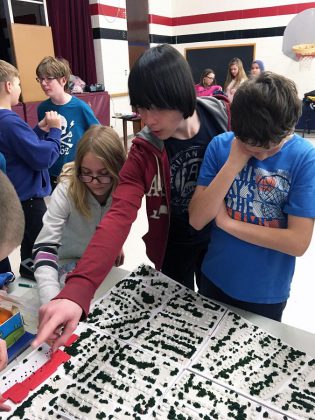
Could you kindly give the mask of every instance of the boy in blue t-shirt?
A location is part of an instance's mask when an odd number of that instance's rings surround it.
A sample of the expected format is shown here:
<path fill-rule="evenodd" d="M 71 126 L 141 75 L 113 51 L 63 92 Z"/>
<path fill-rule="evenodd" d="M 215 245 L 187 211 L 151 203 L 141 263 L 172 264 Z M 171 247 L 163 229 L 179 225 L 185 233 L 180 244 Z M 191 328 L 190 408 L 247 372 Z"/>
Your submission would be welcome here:
<path fill-rule="evenodd" d="M 203 275 L 199 292 L 209 297 L 276 320 L 281 321 L 282 313 L 288 299 L 295 266 L 295 257 L 303 255 L 311 242 L 315 215 L 315 149 L 308 141 L 293 133 L 301 111 L 301 105 L 294 82 L 272 72 L 267 72 L 246 82 L 236 92 L 231 108 L 231 124 L 233 132 L 225 133 L 216 137 L 208 146 L 200 172 L 197 187 L 189 207 L 190 223 L 194 228 L 200 229 L 212 220 L 212 239 L 202 266 Z"/>
<path fill-rule="evenodd" d="M 64 164 L 73 161 L 75 156 L 76 146 L 78 142 L 85 132 L 91 125 L 100 124 L 93 111 L 90 106 L 80 99 L 67 93 L 70 76 L 70 69 L 68 61 L 63 58 L 56 58 L 48 56 L 41 60 L 36 69 L 37 79 L 44 93 L 50 98 L 40 104 L 38 108 L 38 118 L 39 122 L 45 115 L 46 111 L 56 111 L 60 115 L 62 132 L 61 136 L 60 153 L 59 158 L 49 170 L 52 188 L 54 189 L 56 185 L 58 177 Z"/>

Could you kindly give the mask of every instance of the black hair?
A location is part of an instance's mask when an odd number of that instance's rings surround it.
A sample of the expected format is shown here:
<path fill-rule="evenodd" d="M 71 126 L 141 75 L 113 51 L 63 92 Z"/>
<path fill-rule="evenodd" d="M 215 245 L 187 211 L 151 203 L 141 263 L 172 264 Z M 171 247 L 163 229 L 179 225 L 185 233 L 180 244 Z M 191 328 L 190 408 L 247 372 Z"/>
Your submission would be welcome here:
<path fill-rule="evenodd" d="M 193 115 L 196 107 L 196 95 L 194 87 L 194 83 L 189 65 L 182 55 L 174 48 L 167 44 L 162 44 L 146 51 L 140 56 L 131 69 L 128 81 L 129 96 L 131 105 L 136 108 L 140 107 L 148 109 L 155 107 L 159 109 L 177 110 L 183 113 L 185 119 Z"/>
<path fill-rule="evenodd" d="M 272 144 L 277 145 L 292 132 L 301 114 L 301 102 L 298 96 L 296 85 L 293 81 L 281 75 L 270 72 L 263 72 L 259 76 L 246 81 L 239 87 L 234 96 L 231 106 L 231 127 L 237 137 L 244 143 L 249 145 L 268 148 Z"/>

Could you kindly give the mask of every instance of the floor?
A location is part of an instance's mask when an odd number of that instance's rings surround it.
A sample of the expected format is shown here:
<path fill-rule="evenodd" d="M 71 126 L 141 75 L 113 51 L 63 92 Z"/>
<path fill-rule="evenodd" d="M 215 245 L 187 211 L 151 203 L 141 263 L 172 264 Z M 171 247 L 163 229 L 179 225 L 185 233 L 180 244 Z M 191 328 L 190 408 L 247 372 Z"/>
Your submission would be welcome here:
<path fill-rule="evenodd" d="M 292 286 L 291 295 L 283 315 L 283 322 L 287 324 L 310 332 L 315 334 L 315 306 L 313 301 L 315 296 L 314 267 L 315 243 L 315 236 L 314 234 L 311 244 L 304 256 L 297 258 L 296 268 Z M 125 255 L 125 261 L 122 267 L 127 270 L 131 270 L 142 263 L 150 264 L 150 260 L 146 257 L 144 244 L 141 238 L 146 232 L 148 227 L 145 209 L 145 201 L 139 211 L 137 219 L 134 223 L 124 247 Z M 11 254 L 10 259 L 14 272 L 18 274 L 19 258 L 19 250 L 17 249 Z M 310 138 L 310 141 L 315 145 L 315 138 Z"/>

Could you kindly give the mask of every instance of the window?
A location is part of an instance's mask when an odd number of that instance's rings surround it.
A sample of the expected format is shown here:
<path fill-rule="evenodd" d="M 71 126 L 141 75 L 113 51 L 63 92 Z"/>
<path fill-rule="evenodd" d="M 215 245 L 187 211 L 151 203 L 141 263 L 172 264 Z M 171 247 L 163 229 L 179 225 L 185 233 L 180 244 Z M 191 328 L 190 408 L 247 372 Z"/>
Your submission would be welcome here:
<path fill-rule="evenodd" d="M 46 22 L 44 6 L 45 6 L 43 0 L 31 1 L 11 0 L 12 13 L 14 21 L 14 23 L 28 24 L 45 26 Z"/>
<path fill-rule="evenodd" d="M 46 3 L 46 0 L 0 0 L 0 59 L 6 60 L 12 63 L 13 62 L 12 58 L 11 43 L 9 30 L 10 24 L 14 23 L 36 25 L 46 26 L 48 23 Z"/>
<path fill-rule="evenodd" d="M 46 0 L 4 0 L 4 7 L 6 15 L 7 22 L 16 23 L 26 24 L 41 25 L 43 26 L 48 25 L 47 12 L 46 4 Z"/>

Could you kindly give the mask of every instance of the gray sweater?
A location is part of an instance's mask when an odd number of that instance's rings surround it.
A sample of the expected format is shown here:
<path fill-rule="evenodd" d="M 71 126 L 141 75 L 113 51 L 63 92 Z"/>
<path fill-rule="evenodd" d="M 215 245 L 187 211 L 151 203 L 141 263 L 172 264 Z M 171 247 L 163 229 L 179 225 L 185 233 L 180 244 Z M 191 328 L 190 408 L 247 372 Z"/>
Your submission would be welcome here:
<path fill-rule="evenodd" d="M 53 193 L 47 210 L 43 218 L 43 227 L 36 240 L 33 250 L 35 269 L 35 277 L 38 284 L 39 297 L 42 304 L 47 302 L 57 295 L 63 286 L 66 272 L 73 268 L 77 260 L 81 257 L 94 233 L 97 226 L 110 207 L 111 203 L 111 195 L 108 199 L 105 205 L 101 206 L 91 193 L 87 196 L 91 214 L 90 218 L 84 217 L 76 208 L 68 193 L 69 183 L 65 181 L 59 183 Z"/>

